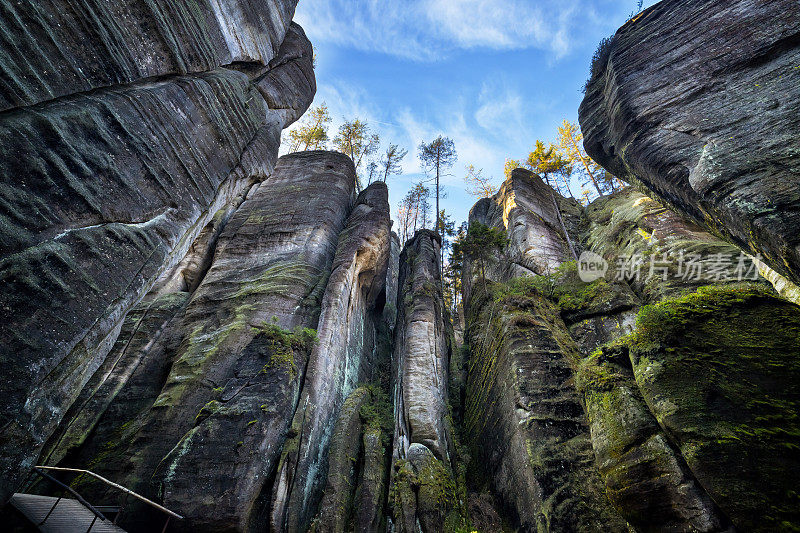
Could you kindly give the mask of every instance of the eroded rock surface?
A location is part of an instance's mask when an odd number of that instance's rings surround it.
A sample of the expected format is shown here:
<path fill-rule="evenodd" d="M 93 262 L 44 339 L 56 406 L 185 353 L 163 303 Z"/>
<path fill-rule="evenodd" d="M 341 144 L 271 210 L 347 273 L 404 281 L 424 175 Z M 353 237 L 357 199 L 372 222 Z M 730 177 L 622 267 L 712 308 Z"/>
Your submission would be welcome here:
<path fill-rule="evenodd" d="M 575 363 L 580 357 L 578 349 L 557 309 L 541 295 L 521 291 L 507 296 L 495 290 L 522 272 L 528 276 L 553 272 L 571 257 L 568 240 L 553 206 L 561 204 L 573 205 L 556 195 L 537 175 L 517 170 L 495 197 L 478 204 L 471 214 L 471 219 L 507 232 L 510 242 L 507 250 L 498 251 L 513 257 L 525 257 L 525 264 L 543 267 L 506 271 L 490 268 L 488 283 L 478 280 L 478 270 L 465 269 L 464 286 L 473 286 L 466 308 L 467 332 L 465 339 L 470 349 L 466 390 L 464 423 L 476 463 L 501 499 L 507 513 L 523 531 L 626 531 L 626 525 L 605 496 L 603 484 L 595 468 L 589 431 L 579 395 L 573 384 Z M 530 246 L 533 234 L 538 242 L 546 238 L 548 246 Z M 574 205 L 575 215 L 581 212 Z"/>
<path fill-rule="evenodd" d="M 0 56 L 0 111 L 27 106 L 69 95 L 88 92 L 98 88 L 125 85 L 148 78 L 209 71 L 236 62 L 267 64 L 275 58 L 294 13 L 296 0 L 277 0 L 268 7 L 245 0 L 201 0 L 191 5 L 173 0 L 123 0 L 111 3 L 99 1 L 49 0 L 42 2 L 16 2 L 8 0 L 3 2 L 2 34 L 8 37 Z"/>
<path fill-rule="evenodd" d="M 508 513 L 524 530 L 543 531 L 617 529 L 688 531 L 791 530 L 798 517 L 789 504 L 796 465 L 794 422 L 785 410 L 794 408 L 796 393 L 789 382 L 797 372 L 789 354 L 798 354 L 795 316 L 800 308 L 783 299 L 758 275 L 758 264 L 738 250 L 630 188 L 587 205 L 572 241 L 610 263 L 606 277 L 589 283 L 580 280 L 574 263 L 561 263 L 552 275 L 512 277 L 497 268 L 488 269 L 488 283 L 476 280 L 476 270 L 465 270 L 474 291 L 467 308 L 469 354 L 465 423 L 472 447 Z M 511 241 L 507 255 L 515 255 L 517 234 L 496 218 L 481 217 L 477 219 L 507 230 Z M 779 480 L 768 490 L 761 490 L 763 474 Z M 771 470 L 777 464 L 787 465 L 783 475 Z M 755 456 L 762 471 L 749 472 Z M 507 191 L 490 200 L 501 206 Z M 770 514 L 756 520 L 757 508 Z"/>
<path fill-rule="evenodd" d="M 721 0 L 664 0 L 625 24 L 604 48 L 589 84 L 579 114 L 588 154 L 620 178 L 643 185 L 657 199 L 754 254 L 761 254 L 772 268 L 796 282 L 800 279 L 800 162 L 796 139 L 800 130 L 797 112 L 800 101 L 800 16 L 795 1 Z"/>
<path fill-rule="evenodd" d="M 398 531 L 414 532 L 419 522 L 423 532 L 442 531 L 448 515 L 457 507 L 453 467 L 454 454 L 452 428 L 448 405 L 449 366 L 452 347 L 452 325 L 445 323 L 442 293 L 439 236 L 428 230 L 420 230 L 406 245 L 400 257 L 397 324 L 396 328 L 393 365 L 394 433 L 392 483 L 389 502 L 393 507 L 394 525 Z"/>
<path fill-rule="evenodd" d="M 376 307 L 378 297 L 384 295 L 390 251 L 391 225 L 389 215 L 388 190 L 384 183 L 375 183 L 360 194 L 340 236 L 332 268 L 322 300 L 318 332 L 319 339 L 310 356 L 293 429 L 297 433 L 283 458 L 277 474 L 279 482 L 275 489 L 273 507 L 273 526 L 276 530 L 305 531 L 314 513 L 324 479 L 327 451 L 337 416 L 344 400 L 357 384 L 371 382 L 378 366 L 375 330 L 381 317 Z M 351 436 L 359 442 L 357 432 Z"/>
<path fill-rule="evenodd" d="M 105 364 L 126 315 L 162 276 L 173 269 L 217 212 L 240 201 L 249 188 L 273 173 L 282 129 L 306 110 L 315 92 L 311 47 L 299 26 L 289 26 L 295 2 L 279 2 L 260 10 L 246 2 L 209 0 L 191 8 L 178 2 L 131 2 L 76 4 L 72 2 L 4 3 L 3 31 L 16 45 L 2 46 L 3 111 L 0 115 L 0 186 L 2 233 L 0 240 L 0 303 L 3 393 L 1 501 L 7 499 L 92 375 Z M 246 62 L 264 73 L 252 79 L 249 70 L 234 62 Z M 200 273 L 208 268 L 208 257 L 201 257 Z"/>

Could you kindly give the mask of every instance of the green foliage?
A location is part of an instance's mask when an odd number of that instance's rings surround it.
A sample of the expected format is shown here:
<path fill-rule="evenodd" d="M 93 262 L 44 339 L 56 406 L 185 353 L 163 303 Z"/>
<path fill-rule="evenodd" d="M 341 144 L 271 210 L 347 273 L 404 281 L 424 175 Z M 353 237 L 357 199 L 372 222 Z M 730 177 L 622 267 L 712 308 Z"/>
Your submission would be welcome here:
<path fill-rule="evenodd" d="M 755 298 L 775 298 L 776 294 L 772 288 L 764 284 L 750 283 L 733 283 L 729 284 L 711 285 L 699 288 L 696 292 L 642 307 L 637 317 L 636 330 L 625 340 L 631 345 L 636 345 L 641 351 L 656 347 L 672 333 L 677 333 L 701 321 L 713 320 L 734 306 L 741 305 Z"/>
<path fill-rule="evenodd" d="M 289 151 L 293 152 L 309 150 L 321 150 L 326 148 L 328 140 L 328 124 L 332 121 L 326 104 L 322 103 L 321 105 L 308 111 L 303 120 L 303 123 L 294 129 L 288 132 L 289 138 Z"/>
<path fill-rule="evenodd" d="M 365 158 L 376 152 L 379 148 L 380 140 L 379 135 L 371 131 L 367 123 L 357 119 L 345 121 L 340 127 L 337 134 L 332 141 L 335 149 L 351 158 L 355 166 L 357 174 L 360 176 L 360 171 Z M 356 185 L 359 193 L 362 187 L 360 179 L 357 177 Z"/>
<path fill-rule="evenodd" d="M 302 351 L 308 353 L 319 340 L 316 330 L 309 328 L 297 327 L 291 331 L 282 328 L 273 322 L 265 322 L 260 328 L 260 333 L 270 341 L 270 360 L 261 371 L 265 373 L 268 368 L 288 368 L 293 379 L 298 374 L 294 358 L 295 350 Z"/>
<path fill-rule="evenodd" d="M 370 384 L 365 386 L 370 391 L 371 399 L 362 405 L 359 413 L 364 424 L 368 428 L 380 429 L 387 440 L 392 433 L 394 428 L 393 411 L 393 406 L 388 394 L 377 384 Z"/>
<path fill-rule="evenodd" d="M 590 77 L 587 81 L 584 87 L 584 93 L 587 91 L 590 84 L 603 73 L 608 62 L 614 41 L 614 37 L 612 36 L 601 40 L 591 60 Z"/>
<path fill-rule="evenodd" d="M 440 194 L 440 181 L 443 171 L 451 167 L 457 159 L 457 155 L 453 141 L 449 138 L 440 136 L 429 143 L 421 143 L 419 147 L 419 158 L 426 172 L 434 172 L 435 182 L 436 218 L 435 227 L 437 232 L 439 231 L 440 219 L 440 210 L 439 206 Z"/>
<path fill-rule="evenodd" d="M 524 297 L 534 294 L 547 298 L 562 312 L 569 312 L 581 310 L 593 305 L 613 298 L 615 294 L 611 285 L 606 280 L 600 279 L 587 284 L 578 278 L 577 264 L 574 260 L 562 264 L 551 274 L 536 276 L 514 278 L 507 283 L 495 285 L 493 295 L 497 302 L 513 297 Z"/>
<path fill-rule="evenodd" d="M 478 221 L 475 221 L 470 224 L 466 237 L 462 240 L 458 241 L 454 244 L 454 254 L 460 254 L 461 257 L 469 257 L 477 262 L 480 268 L 479 273 L 484 285 L 486 284 L 486 266 L 489 261 L 496 256 L 497 252 L 505 249 L 509 242 L 506 232 L 502 229 L 490 227 Z"/>

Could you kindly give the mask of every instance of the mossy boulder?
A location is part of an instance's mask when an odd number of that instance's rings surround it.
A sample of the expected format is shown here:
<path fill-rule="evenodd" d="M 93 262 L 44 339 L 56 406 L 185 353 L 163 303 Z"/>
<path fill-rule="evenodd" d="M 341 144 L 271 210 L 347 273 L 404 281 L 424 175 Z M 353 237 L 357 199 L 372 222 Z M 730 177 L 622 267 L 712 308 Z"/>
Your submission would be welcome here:
<path fill-rule="evenodd" d="M 583 395 L 591 431 L 591 439 L 599 471 L 606 485 L 606 494 L 627 521 L 639 531 L 726 531 L 729 526 L 728 521 L 699 484 L 675 447 L 667 438 L 649 409 L 635 381 L 627 349 L 623 344 L 598 350 L 582 362 L 577 377 L 578 385 Z"/>
<path fill-rule="evenodd" d="M 777 297 L 771 290 L 757 285 L 710 286 L 683 297 L 644 308 L 639 315 L 636 332 L 627 340 L 636 381 L 653 414 L 680 451 L 699 481 L 738 528 L 750 531 L 793 531 L 800 526 L 800 496 L 796 487 L 800 474 L 800 325 L 800 307 Z"/>

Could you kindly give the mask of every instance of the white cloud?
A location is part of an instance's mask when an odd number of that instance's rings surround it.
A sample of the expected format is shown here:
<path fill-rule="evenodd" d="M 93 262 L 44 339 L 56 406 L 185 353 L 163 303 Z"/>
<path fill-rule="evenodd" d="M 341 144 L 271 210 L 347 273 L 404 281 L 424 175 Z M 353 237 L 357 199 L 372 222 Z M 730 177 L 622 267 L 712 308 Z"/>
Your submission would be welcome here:
<path fill-rule="evenodd" d="M 522 96 L 517 91 L 510 88 L 504 83 L 494 80 L 490 82 L 484 82 L 478 100 L 479 106 L 475 113 L 476 122 L 486 131 L 497 136 L 508 136 L 508 132 L 524 128 L 523 119 L 524 113 Z"/>
<path fill-rule="evenodd" d="M 554 58 L 562 57 L 578 46 L 586 36 L 587 26 L 606 31 L 614 17 L 601 17 L 595 7 L 598 3 L 618 16 L 626 7 L 616 0 L 492 0 L 408 0 L 401 2 L 390 0 L 300 0 L 295 20 L 302 25 L 314 43 L 331 43 L 360 50 L 384 53 L 413 60 L 426 61 L 440 59 L 454 50 L 481 48 L 503 50 L 537 48 L 551 53 Z"/>

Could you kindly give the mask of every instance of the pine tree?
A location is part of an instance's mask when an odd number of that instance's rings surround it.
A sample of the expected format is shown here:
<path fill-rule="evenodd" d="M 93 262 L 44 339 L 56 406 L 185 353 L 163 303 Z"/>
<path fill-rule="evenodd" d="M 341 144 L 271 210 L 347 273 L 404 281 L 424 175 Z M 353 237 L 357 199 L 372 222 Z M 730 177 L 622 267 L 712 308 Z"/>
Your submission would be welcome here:
<path fill-rule="evenodd" d="M 429 143 L 422 143 L 419 147 L 420 152 L 419 157 L 426 170 L 434 173 L 435 180 L 436 218 L 435 227 L 438 232 L 439 224 L 439 217 L 440 209 L 439 205 L 440 195 L 440 182 L 445 170 L 452 167 L 458 157 L 452 139 L 440 136 Z"/>

